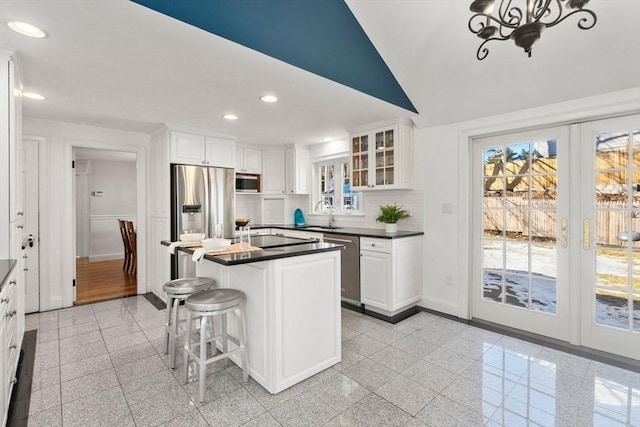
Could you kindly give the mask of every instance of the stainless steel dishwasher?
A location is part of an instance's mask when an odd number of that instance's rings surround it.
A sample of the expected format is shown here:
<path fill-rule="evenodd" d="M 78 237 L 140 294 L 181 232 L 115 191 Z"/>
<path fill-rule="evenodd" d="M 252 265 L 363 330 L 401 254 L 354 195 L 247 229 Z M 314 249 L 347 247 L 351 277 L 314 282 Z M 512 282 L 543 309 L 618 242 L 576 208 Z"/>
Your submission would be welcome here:
<path fill-rule="evenodd" d="M 342 244 L 346 247 L 341 252 L 341 284 L 342 290 L 341 294 L 342 298 L 360 304 L 360 251 L 359 236 L 336 234 L 324 234 L 323 240 L 330 243 Z"/>

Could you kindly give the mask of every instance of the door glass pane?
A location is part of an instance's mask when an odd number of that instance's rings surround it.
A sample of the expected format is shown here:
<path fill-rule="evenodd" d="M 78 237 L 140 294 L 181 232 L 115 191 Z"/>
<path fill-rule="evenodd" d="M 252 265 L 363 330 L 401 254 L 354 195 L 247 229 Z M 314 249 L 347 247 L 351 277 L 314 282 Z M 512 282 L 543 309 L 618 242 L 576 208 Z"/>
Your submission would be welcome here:
<path fill-rule="evenodd" d="M 360 169 L 367 169 L 369 168 L 368 161 L 368 155 L 366 154 L 362 154 L 360 158 Z"/>
<path fill-rule="evenodd" d="M 483 299 L 496 302 L 502 302 L 504 275 L 502 270 L 485 269 L 483 273 Z"/>
<path fill-rule="evenodd" d="M 386 179 L 385 184 L 388 185 L 392 185 L 395 183 L 394 180 L 394 168 L 392 167 L 388 167 L 386 170 Z"/>
<path fill-rule="evenodd" d="M 512 239 L 507 238 L 506 242 L 506 256 L 505 260 L 506 264 L 506 269 L 508 274 L 514 273 L 515 274 L 527 274 L 529 270 L 529 244 L 528 240 L 520 240 L 512 238 Z"/>
<path fill-rule="evenodd" d="M 483 226 L 485 237 L 494 236 L 498 238 L 502 238 L 504 229 L 503 213 L 503 209 L 489 209 L 485 208 L 483 218 Z M 488 198 L 489 202 L 493 202 L 493 198 Z"/>
<path fill-rule="evenodd" d="M 531 281 L 531 302 L 532 308 L 538 310 L 549 313 L 556 313 L 556 280 L 548 280 L 546 275 L 532 274 Z"/>
<path fill-rule="evenodd" d="M 359 153 L 360 151 L 360 138 L 358 137 L 356 137 L 352 139 L 352 152 L 355 153 Z"/>
<path fill-rule="evenodd" d="M 527 143 L 520 143 L 506 146 L 504 153 L 505 159 L 505 171 L 506 175 L 519 175 L 530 172 L 530 161 L 529 163 L 531 148 L 531 144 Z"/>
<path fill-rule="evenodd" d="M 529 307 L 528 299 L 529 297 L 529 279 L 528 275 L 515 274 L 513 271 L 507 270 L 505 277 L 505 304 L 526 308 Z"/>
<path fill-rule="evenodd" d="M 611 132 L 609 133 L 604 133 L 596 136 L 596 169 L 608 169 L 625 168 L 628 164 L 628 154 L 629 132 Z"/>
<path fill-rule="evenodd" d="M 498 146 L 494 147 L 488 147 L 483 149 L 483 165 L 484 163 L 483 174 L 485 176 L 498 176 L 502 175 L 503 160 L 502 155 L 502 147 Z"/>
<path fill-rule="evenodd" d="M 557 149 L 555 140 L 543 140 L 483 148 L 483 223 L 484 245 L 483 249 L 484 269 L 483 298 L 489 300 L 532 310 L 556 313 L 557 290 L 556 285 L 558 252 L 556 246 L 556 238 L 558 231 L 557 198 Z"/>
<path fill-rule="evenodd" d="M 596 289 L 596 323 L 625 329 L 629 329 L 629 313 L 628 304 L 629 294 L 625 292 L 621 292 L 608 289 Z"/>
<path fill-rule="evenodd" d="M 635 176 L 638 163 L 635 157 L 638 138 L 635 131 L 617 131 L 595 135 L 595 226 L 596 247 L 595 264 L 595 287 L 596 323 L 632 331 L 637 330 L 637 315 L 638 303 L 636 294 L 640 289 L 639 277 L 640 249 L 640 216 L 637 212 L 640 205 L 640 199 Z M 630 138 L 633 132 L 633 148 Z"/>

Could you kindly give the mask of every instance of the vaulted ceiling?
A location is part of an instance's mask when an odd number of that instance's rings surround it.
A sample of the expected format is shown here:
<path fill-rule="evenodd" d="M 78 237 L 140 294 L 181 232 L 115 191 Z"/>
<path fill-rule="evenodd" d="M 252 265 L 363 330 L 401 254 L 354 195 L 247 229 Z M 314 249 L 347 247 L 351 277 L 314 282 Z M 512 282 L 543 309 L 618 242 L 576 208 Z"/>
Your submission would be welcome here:
<path fill-rule="evenodd" d="M 575 18 L 544 31 L 530 59 L 510 42 L 497 42 L 490 46 L 491 52 L 483 62 L 474 57 L 480 40 L 467 30 L 469 0 L 347 0 L 348 7 L 417 111 L 405 108 L 307 71 L 127 0 L 2 0 L 0 10 L 0 47 L 18 51 L 25 88 L 36 90 L 48 97 L 45 101 L 24 100 L 23 113 L 29 116 L 150 133 L 162 122 L 203 129 L 250 144 L 314 143 L 346 135 L 350 129 L 366 123 L 397 117 L 411 118 L 419 128 L 480 118 L 633 87 L 640 87 L 640 27 L 636 22 L 640 12 L 639 0 L 591 1 L 588 6 L 598 14 L 598 24 L 589 31 L 578 30 Z M 39 40 L 26 38 L 7 29 L 6 21 L 23 20 L 44 28 L 49 37 Z M 257 98 L 266 93 L 278 95 L 280 102 L 266 105 Z M 337 27 L 336 20 L 322 17 L 328 35 Z M 240 116 L 238 121 L 226 122 L 221 116 L 230 111 Z M 367 64 L 362 64 L 362 79 L 367 78 Z M 354 65 L 345 61 L 344 66 L 353 71 Z M 247 29 L 256 22 L 246 21 Z M 309 53 L 318 50 L 310 44 Z"/>

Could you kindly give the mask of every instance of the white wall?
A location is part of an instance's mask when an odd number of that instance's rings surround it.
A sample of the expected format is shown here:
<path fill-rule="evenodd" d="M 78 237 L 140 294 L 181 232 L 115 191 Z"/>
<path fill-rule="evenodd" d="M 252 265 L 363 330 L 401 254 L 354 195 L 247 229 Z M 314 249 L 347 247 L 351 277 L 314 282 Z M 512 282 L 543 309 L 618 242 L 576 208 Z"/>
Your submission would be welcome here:
<path fill-rule="evenodd" d="M 90 261 L 95 261 L 124 258 L 124 249 L 117 221 L 119 219 L 135 221 L 137 206 L 136 177 L 136 162 L 120 161 L 90 160 L 90 210 L 89 214 L 90 226 Z M 99 191 L 103 192 L 101 196 L 94 195 Z"/>
<path fill-rule="evenodd" d="M 424 256 L 423 295 L 421 306 L 465 318 L 470 316 L 469 294 L 470 272 L 470 166 L 470 138 L 477 136 L 509 132 L 523 129 L 573 123 L 611 116 L 630 114 L 640 112 L 640 87 L 630 90 L 622 91 L 498 116 L 440 127 L 420 129 L 415 132 L 416 182 L 424 182 L 424 205 L 423 220 L 425 234 L 423 252 Z M 452 214 L 443 213 L 443 205 L 451 205 Z M 451 279 L 450 285 L 446 285 L 448 275 Z"/>
<path fill-rule="evenodd" d="M 40 155 L 40 176 L 41 182 L 40 205 L 40 271 L 41 311 L 69 306 L 73 305 L 73 294 L 72 281 L 75 275 L 74 241 L 73 173 L 71 167 L 72 147 L 77 146 L 137 152 L 137 183 L 138 203 L 136 215 L 138 219 L 138 293 L 145 292 L 147 286 L 146 261 L 146 187 L 148 179 L 146 175 L 146 167 L 148 160 L 149 135 L 143 134 L 34 118 L 24 117 L 23 124 L 23 135 L 28 136 L 41 136 L 45 138 Z"/>

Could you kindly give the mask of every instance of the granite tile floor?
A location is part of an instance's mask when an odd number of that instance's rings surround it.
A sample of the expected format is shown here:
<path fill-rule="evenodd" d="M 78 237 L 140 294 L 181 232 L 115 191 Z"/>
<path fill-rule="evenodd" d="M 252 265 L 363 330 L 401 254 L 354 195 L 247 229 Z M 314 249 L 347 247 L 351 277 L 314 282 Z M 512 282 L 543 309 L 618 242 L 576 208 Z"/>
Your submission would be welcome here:
<path fill-rule="evenodd" d="M 31 315 L 26 318 L 27 329 L 38 329 L 32 393 L 29 414 L 29 426 L 270 426 L 536 426 L 640 426 L 640 374 L 422 312 L 394 325 L 347 310 L 342 311 L 342 362 L 277 395 L 271 395 L 253 381 L 242 385 L 240 369 L 222 362 L 214 364 L 208 370 L 206 403 L 197 403 L 197 381 L 186 385 L 181 382 L 179 369 L 171 370 L 161 348 L 164 315 L 141 296 L 122 299 Z"/>

